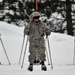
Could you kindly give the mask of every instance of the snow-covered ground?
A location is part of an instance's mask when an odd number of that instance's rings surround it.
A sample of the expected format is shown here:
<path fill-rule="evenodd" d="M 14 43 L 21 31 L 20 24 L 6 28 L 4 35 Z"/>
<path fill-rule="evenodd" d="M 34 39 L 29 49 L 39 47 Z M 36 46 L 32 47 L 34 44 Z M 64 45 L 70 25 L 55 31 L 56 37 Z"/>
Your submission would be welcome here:
<path fill-rule="evenodd" d="M 47 72 L 41 71 L 41 66 L 34 65 L 34 69 L 33 72 L 29 72 L 27 69 L 29 63 L 28 62 L 28 56 L 29 54 L 28 49 L 29 45 L 27 46 L 26 55 L 25 57 L 23 69 L 21 69 L 21 64 L 17 64 L 19 63 L 19 59 L 22 45 L 23 37 L 23 31 L 24 27 L 18 27 L 14 25 L 10 25 L 4 22 L 1 22 L 0 20 L 0 32 L 1 34 L 0 39 L 1 37 L 4 44 L 7 54 L 11 63 L 11 65 L 9 65 L 4 51 L 3 48 L 4 47 L 2 45 L 0 40 L 0 63 L 1 61 L 2 65 L 0 65 L 0 75 L 43 75 L 41 74 L 46 75 L 46 74 L 49 75 L 75 75 L 75 66 L 73 65 L 74 49 L 74 37 L 64 34 L 54 33 L 52 32 L 50 36 L 47 38 L 49 38 L 50 46 L 51 54 L 52 58 L 53 66 L 54 67 L 52 71 L 51 66 L 52 65 L 48 65 L 48 60 L 46 60 L 47 69 L 49 70 L 45 71 Z M 46 47 L 48 52 L 49 51 L 48 48 L 47 41 L 45 37 L 46 43 Z M 23 48 L 23 52 L 24 54 L 24 50 Z M 23 59 L 23 55 L 22 53 L 22 57 Z M 49 57 L 49 52 L 48 55 Z M 22 60 L 21 61 L 22 63 Z"/>

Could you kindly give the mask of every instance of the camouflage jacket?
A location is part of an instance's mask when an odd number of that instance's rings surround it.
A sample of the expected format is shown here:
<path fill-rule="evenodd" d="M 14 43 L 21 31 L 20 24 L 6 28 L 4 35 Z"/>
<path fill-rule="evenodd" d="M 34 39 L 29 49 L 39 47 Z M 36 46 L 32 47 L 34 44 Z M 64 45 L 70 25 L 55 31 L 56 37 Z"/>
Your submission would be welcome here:
<path fill-rule="evenodd" d="M 51 32 L 50 31 L 49 27 L 44 23 L 40 21 L 38 23 L 34 22 L 30 22 L 29 25 L 25 26 L 24 33 L 24 35 L 29 35 L 30 38 L 35 38 L 36 39 L 44 37 L 44 35 L 50 35 Z"/>

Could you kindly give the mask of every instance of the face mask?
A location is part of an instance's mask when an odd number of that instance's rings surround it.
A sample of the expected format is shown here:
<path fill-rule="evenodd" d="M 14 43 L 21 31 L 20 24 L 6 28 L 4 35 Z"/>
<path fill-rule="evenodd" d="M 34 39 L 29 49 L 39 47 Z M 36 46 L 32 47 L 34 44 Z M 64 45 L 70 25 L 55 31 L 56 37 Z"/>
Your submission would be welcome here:
<path fill-rule="evenodd" d="M 33 17 L 33 19 L 35 22 L 39 22 L 39 16 L 35 16 L 37 17 Z"/>

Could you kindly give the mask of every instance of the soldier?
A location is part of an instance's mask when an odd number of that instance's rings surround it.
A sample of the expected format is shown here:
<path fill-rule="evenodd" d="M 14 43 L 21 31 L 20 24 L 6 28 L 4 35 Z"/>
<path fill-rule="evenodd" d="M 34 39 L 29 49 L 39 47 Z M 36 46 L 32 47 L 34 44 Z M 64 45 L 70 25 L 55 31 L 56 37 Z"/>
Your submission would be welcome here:
<path fill-rule="evenodd" d="M 28 69 L 29 71 L 33 71 L 33 64 L 35 60 L 36 58 L 36 60 L 40 60 L 41 62 L 41 66 L 42 70 L 46 71 L 47 69 L 47 67 L 46 67 L 44 62 L 46 61 L 45 57 L 46 59 L 45 50 L 45 44 L 44 35 L 48 36 L 49 34 L 50 36 L 50 30 L 48 26 L 44 23 L 39 20 L 40 16 L 40 13 L 38 12 L 33 12 L 30 17 L 31 17 L 29 25 L 25 26 L 24 33 L 24 35 L 28 35 L 29 37 L 29 53 L 30 51 L 29 60 L 30 63 Z"/>

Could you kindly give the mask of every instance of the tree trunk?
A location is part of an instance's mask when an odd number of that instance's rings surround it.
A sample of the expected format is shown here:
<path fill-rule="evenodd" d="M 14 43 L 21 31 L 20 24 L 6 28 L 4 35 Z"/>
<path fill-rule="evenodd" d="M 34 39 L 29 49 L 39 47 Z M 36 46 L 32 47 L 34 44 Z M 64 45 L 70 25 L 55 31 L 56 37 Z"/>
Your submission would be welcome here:
<path fill-rule="evenodd" d="M 71 5 L 70 0 L 66 0 L 66 16 L 67 24 L 67 28 L 68 34 L 73 36 L 73 27 L 71 14 L 72 9 L 71 11 Z"/>

